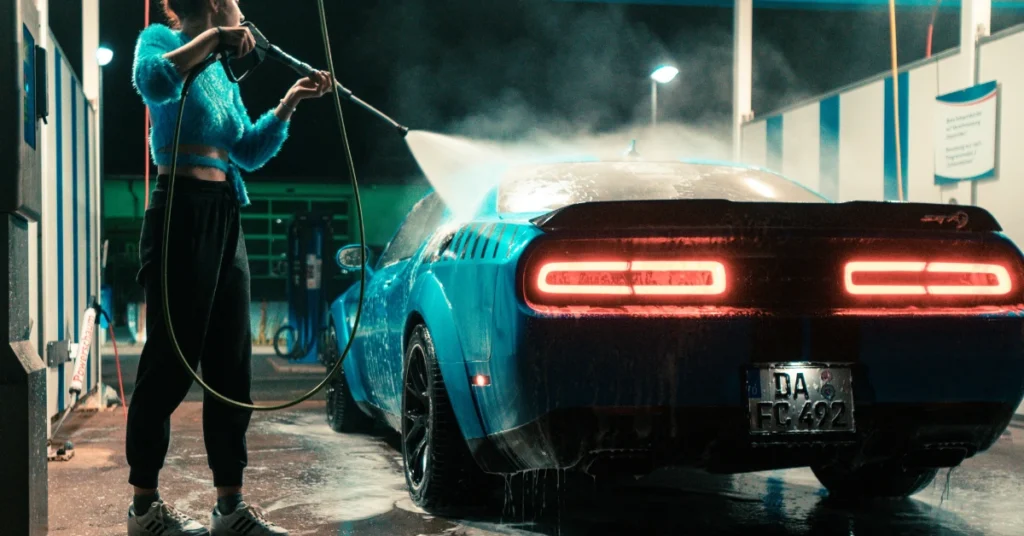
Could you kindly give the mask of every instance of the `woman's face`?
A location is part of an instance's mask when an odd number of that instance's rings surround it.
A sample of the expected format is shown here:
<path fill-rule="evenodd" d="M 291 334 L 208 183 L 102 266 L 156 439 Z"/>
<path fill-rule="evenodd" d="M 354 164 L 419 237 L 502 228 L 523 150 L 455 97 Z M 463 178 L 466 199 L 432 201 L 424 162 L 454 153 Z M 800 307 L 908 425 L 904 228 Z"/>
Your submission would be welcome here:
<path fill-rule="evenodd" d="M 244 16 L 241 11 L 237 0 L 215 0 L 214 23 L 217 26 L 223 26 L 230 27 L 239 26 L 244 20 Z"/>

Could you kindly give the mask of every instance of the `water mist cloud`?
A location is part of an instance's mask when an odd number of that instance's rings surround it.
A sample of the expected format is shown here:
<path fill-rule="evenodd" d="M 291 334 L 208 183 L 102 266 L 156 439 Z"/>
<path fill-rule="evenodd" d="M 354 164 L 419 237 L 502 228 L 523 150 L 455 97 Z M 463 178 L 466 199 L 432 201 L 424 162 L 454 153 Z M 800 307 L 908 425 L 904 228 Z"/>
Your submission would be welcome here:
<path fill-rule="evenodd" d="M 410 0 L 372 11 L 367 25 L 373 30 L 372 54 L 379 61 L 388 61 L 391 77 L 389 109 L 411 126 L 470 137 L 500 140 L 528 140 L 541 133 L 562 136 L 586 135 L 612 131 L 628 125 L 650 122 L 650 88 L 647 76 L 659 63 L 671 62 L 681 70 L 677 79 L 659 89 L 659 122 L 675 122 L 722 132 L 730 120 L 732 88 L 732 42 L 731 9 L 703 10 L 700 17 L 692 17 L 693 8 L 631 6 L 534 0 L 502 2 Z M 798 92 L 801 85 L 782 56 L 765 43 L 757 44 L 756 76 Z M 651 26 L 638 22 L 640 13 L 663 15 L 666 22 Z M 707 14 L 721 13 L 718 24 L 709 25 Z"/>
<path fill-rule="evenodd" d="M 370 11 L 367 26 L 372 28 L 372 57 L 388 60 L 391 77 L 389 110 L 409 126 L 459 136 L 448 140 L 429 136 L 412 136 L 408 141 L 421 170 L 449 203 L 469 205 L 498 180 L 501 170 L 517 163 L 584 155 L 599 158 L 619 158 L 634 138 L 644 158 L 673 160 L 684 158 L 727 160 L 731 158 L 732 44 L 731 10 L 721 10 L 720 24 L 708 25 L 708 16 L 689 18 L 692 8 L 644 7 L 535 0 L 503 2 L 409 0 Z M 756 77 L 787 88 L 788 94 L 803 94 L 799 81 L 781 53 L 760 42 L 755 52 Z M 672 63 L 681 70 L 675 81 L 659 87 L 659 128 L 650 128 L 650 72 L 661 63 Z M 672 20 L 642 24 L 636 12 L 644 9 Z M 497 143 L 480 152 L 484 140 Z"/>
<path fill-rule="evenodd" d="M 686 159 L 728 160 L 732 147 L 710 131 L 679 125 L 663 125 L 656 128 L 646 127 L 599 134 L 579 135 L 568 137 L 539 132 L 529 139 L 496 142 L 421 131 L 411 131 L 407 137 L 407 142 L 421 169 L 437 193 L 442 197 L 458 219 L 467 218 L 474 214 L 487 193 L 499 184 L 509 170 L 519 166 L 550 162 L 621 159 L 627 147 L 623 140 L 636 141 L 636 146 L 645 160 L 666 161 Z"/>

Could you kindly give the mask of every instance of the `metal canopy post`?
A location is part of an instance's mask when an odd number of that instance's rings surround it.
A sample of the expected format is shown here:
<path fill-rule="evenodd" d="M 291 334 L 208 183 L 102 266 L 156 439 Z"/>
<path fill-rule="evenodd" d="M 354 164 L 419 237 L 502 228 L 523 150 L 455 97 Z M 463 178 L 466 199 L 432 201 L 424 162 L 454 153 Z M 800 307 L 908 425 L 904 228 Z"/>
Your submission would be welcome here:
<path fill-rule="evenodd" d="M 743 123 L 750 117 L 752 102 L 752 32 L 753 0 L 734 0 L 734 38 L 733 61 L 733 160 L 739 162 L 742 158 L 742 131 Z"/>
<path fill-rule="evenodd" d="M 964 88 L 979 84 L 978 75 L 979 71 L 977 57 L 979 39 L 990 34 L 992 0 L 963 0 L 961 4 L 961 28 L 960 51 L 964 59 Z M 970 183 L 970 204 L 976 206 L 978 202 L 978 180 Z"/>
<path fill-rule="evenodd" d="M 977 46 L 979 38 L 989 35 L 991 23 L 991 0 L 962 0 L 961 5 L 961 53 L 964 58 L 965 78 L 967 82 L 964 87 L 968 87 L 977 83 Z"/>

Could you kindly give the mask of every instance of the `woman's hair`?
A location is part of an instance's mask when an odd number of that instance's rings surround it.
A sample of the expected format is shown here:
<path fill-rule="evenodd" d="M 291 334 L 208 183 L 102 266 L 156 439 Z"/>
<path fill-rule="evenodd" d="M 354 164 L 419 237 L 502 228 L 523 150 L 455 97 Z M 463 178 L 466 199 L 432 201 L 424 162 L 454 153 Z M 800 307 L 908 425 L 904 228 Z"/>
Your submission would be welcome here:
<path fill-rule="evenodd" d="M 181 20 L 193 16 L 198 15 L 202 13 L 205 0 L 160 0 L 165 14 L 172 27 L 180 27 Z"/>

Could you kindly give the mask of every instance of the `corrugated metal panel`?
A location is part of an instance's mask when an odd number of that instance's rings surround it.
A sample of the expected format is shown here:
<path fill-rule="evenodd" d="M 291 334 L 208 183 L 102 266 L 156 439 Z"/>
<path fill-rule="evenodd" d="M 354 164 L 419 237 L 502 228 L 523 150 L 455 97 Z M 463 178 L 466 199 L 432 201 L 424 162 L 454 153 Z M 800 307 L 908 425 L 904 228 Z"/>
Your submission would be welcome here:
<path fill-rule="evenodd" d="M 45 359 L 45 346 L 48 342 L 66 340 L 77 342 L 83 309 L 89 305 L 89 298 L 97 293 L 99 266 L 99 234 L 92 223 L 98 221 L 99 205 L 95 190 L 94 164 L 96 160 L 97 111 L 86 99 L 80 82 L 75 76 L 67 59 L 51 33 L 47 67 L 52 81 L 49 92 L 51 119 L 43 127 L 46 144 L 42 198 L 41 240 L 34 244 L 38 246 L 37 270 L 42 291 L 37 305 L 40 351 Z M 72 404 L 67 392 L 72 363 L 50 368 L 47 375 L 48 413 L 51 417 Z M 98 344 L 93 344 L 85 388 L 90 390 L 99 380 Z"/>
<path fill-rule="evenodd" d="M 997 81 L 1000 85 L 999 108 L 1000 117 L 997 129 L 997 177 L 993 180 L 980 181 L 977 185 L 977 200 L 980 205 L 990 210 L 1003 226 L 1008 236 L 1020 246 L 1024 246 L 1024 212 L 1020 208 L 1020 201 L 1024 195 L 1024 186 L 1021 181 L 1024 171 L 1024 153 L 1020 149 L 1020 141 L 1024 135 L 1024 81 L 1024 72 L 1021 68 L 1020 52 L 1024 47 L 1024 33 L 1006 33 L 999 39 L 985 42 L 979 49 L 979 82 Z"/>

